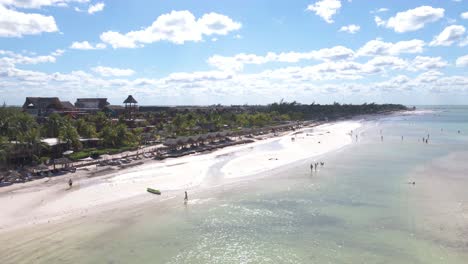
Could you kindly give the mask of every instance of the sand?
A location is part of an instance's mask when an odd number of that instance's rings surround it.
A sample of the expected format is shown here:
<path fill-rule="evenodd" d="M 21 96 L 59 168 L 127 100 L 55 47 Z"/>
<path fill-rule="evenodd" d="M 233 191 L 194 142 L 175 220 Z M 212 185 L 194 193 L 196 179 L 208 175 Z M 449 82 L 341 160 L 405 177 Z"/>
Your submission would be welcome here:
<path fill-rule="evenodd" d="M 306 128 L 277 137 L 270 138 L 243 145 L 229 147 L 205 154 L 199 154 L 161 161 L 148 160 L 142 165 L 122 170 L 111 171 L 103 176 L 89 177 L 97 167 L 81 169 L 74 174 L 48 179 L 43 179 L 32 182 L 0 188 L 0 203 L 2 207 L 0 214 L 0 232 L 41 223 L 49 223 L 87 216 L 111 208 L 117 208 L 127 206 L 135 206 L 156 200 L 171 199 L 177 196 L 183 197 L 183 190 L 196 191 L 206 187 L 211 178 L 224 179 L 228 181 L 248 179 L 255 175 L 276 169 L 282 166 L 306 159 L 311 159 L 312 163 L 320 155 L 337 150 L 353 142 L 349 132 L 357 129 L 363 124 L 359 121 L 344 121 L 322 125 L 312 128 Z M 160 196 L 151 195 L 146 192 L 147 187 L 158 189 L 164 194 Z M 68 189 L 67 182 L 70 177 L 74 179 L 74 188 Z M 212 168 L 221 162 L 221 167 L 216 167 L 214 176 Z"/>

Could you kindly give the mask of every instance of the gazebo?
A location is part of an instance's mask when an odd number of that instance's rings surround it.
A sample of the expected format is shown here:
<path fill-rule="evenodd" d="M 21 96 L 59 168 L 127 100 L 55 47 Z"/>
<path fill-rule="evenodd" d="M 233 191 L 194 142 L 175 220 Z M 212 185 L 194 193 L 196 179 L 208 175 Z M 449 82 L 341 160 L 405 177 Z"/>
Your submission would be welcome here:
<path fill-rule="evenodd" d="M 138 102 L 134 99 L 132 95 L 129 95 L 125 100 L 123 103 L 125 104 L 125 110 L 126 118 L 131 119 L 135 118 L 134 117 L 134 113 L 137 112 L 137 104 Z"/>

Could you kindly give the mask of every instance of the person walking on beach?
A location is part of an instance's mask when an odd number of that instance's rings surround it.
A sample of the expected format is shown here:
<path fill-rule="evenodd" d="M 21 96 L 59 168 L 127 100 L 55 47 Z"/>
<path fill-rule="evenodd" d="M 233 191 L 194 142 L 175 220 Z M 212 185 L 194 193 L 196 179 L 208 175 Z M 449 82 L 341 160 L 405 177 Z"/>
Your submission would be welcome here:
<path fill-rule="evenodd" d="M 313 171 L 314 167 L 314 166 L 311 162 L 310 167 L 311 171 Z"/>
<path fill-rule="evenodd" d="M 71 178 L 70 178 L 68 182 L 69 188 L 72 188 L 73 182 Z"/>
<path fill-rule="evenodd" d="M 185 191 L 185 195 L 184 200 L 186 203 L 188 200 L 188 195 L 187 191 Z"/>

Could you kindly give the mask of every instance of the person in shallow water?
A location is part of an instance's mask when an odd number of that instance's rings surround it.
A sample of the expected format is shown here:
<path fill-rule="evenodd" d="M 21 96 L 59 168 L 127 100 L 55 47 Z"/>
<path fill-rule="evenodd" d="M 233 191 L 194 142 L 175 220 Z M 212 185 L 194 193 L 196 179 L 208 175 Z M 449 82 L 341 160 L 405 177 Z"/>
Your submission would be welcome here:
<path fill-rule="evenodd" d="M 185 192 L 185 196 L 184 201 L 188 201 L 188 194 L 186 190 Z"/>
<path fill-rule="evenodd" d="M 69 188 L 72 188 L 73 182 L 71 178 L 70 178 L 68 182 Z"/>

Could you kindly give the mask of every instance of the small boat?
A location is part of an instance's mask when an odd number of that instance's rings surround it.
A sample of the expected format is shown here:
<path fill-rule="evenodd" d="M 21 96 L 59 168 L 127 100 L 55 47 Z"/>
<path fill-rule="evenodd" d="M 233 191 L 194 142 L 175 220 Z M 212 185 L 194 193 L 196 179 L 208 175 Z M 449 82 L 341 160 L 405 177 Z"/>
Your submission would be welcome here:
<path fill-rule="evenodd" d="M 152 193 L 157 195 L 161 195 L 161 192 L 158 190 L 150 188 L 147 188 L 147 192 Z"/>

